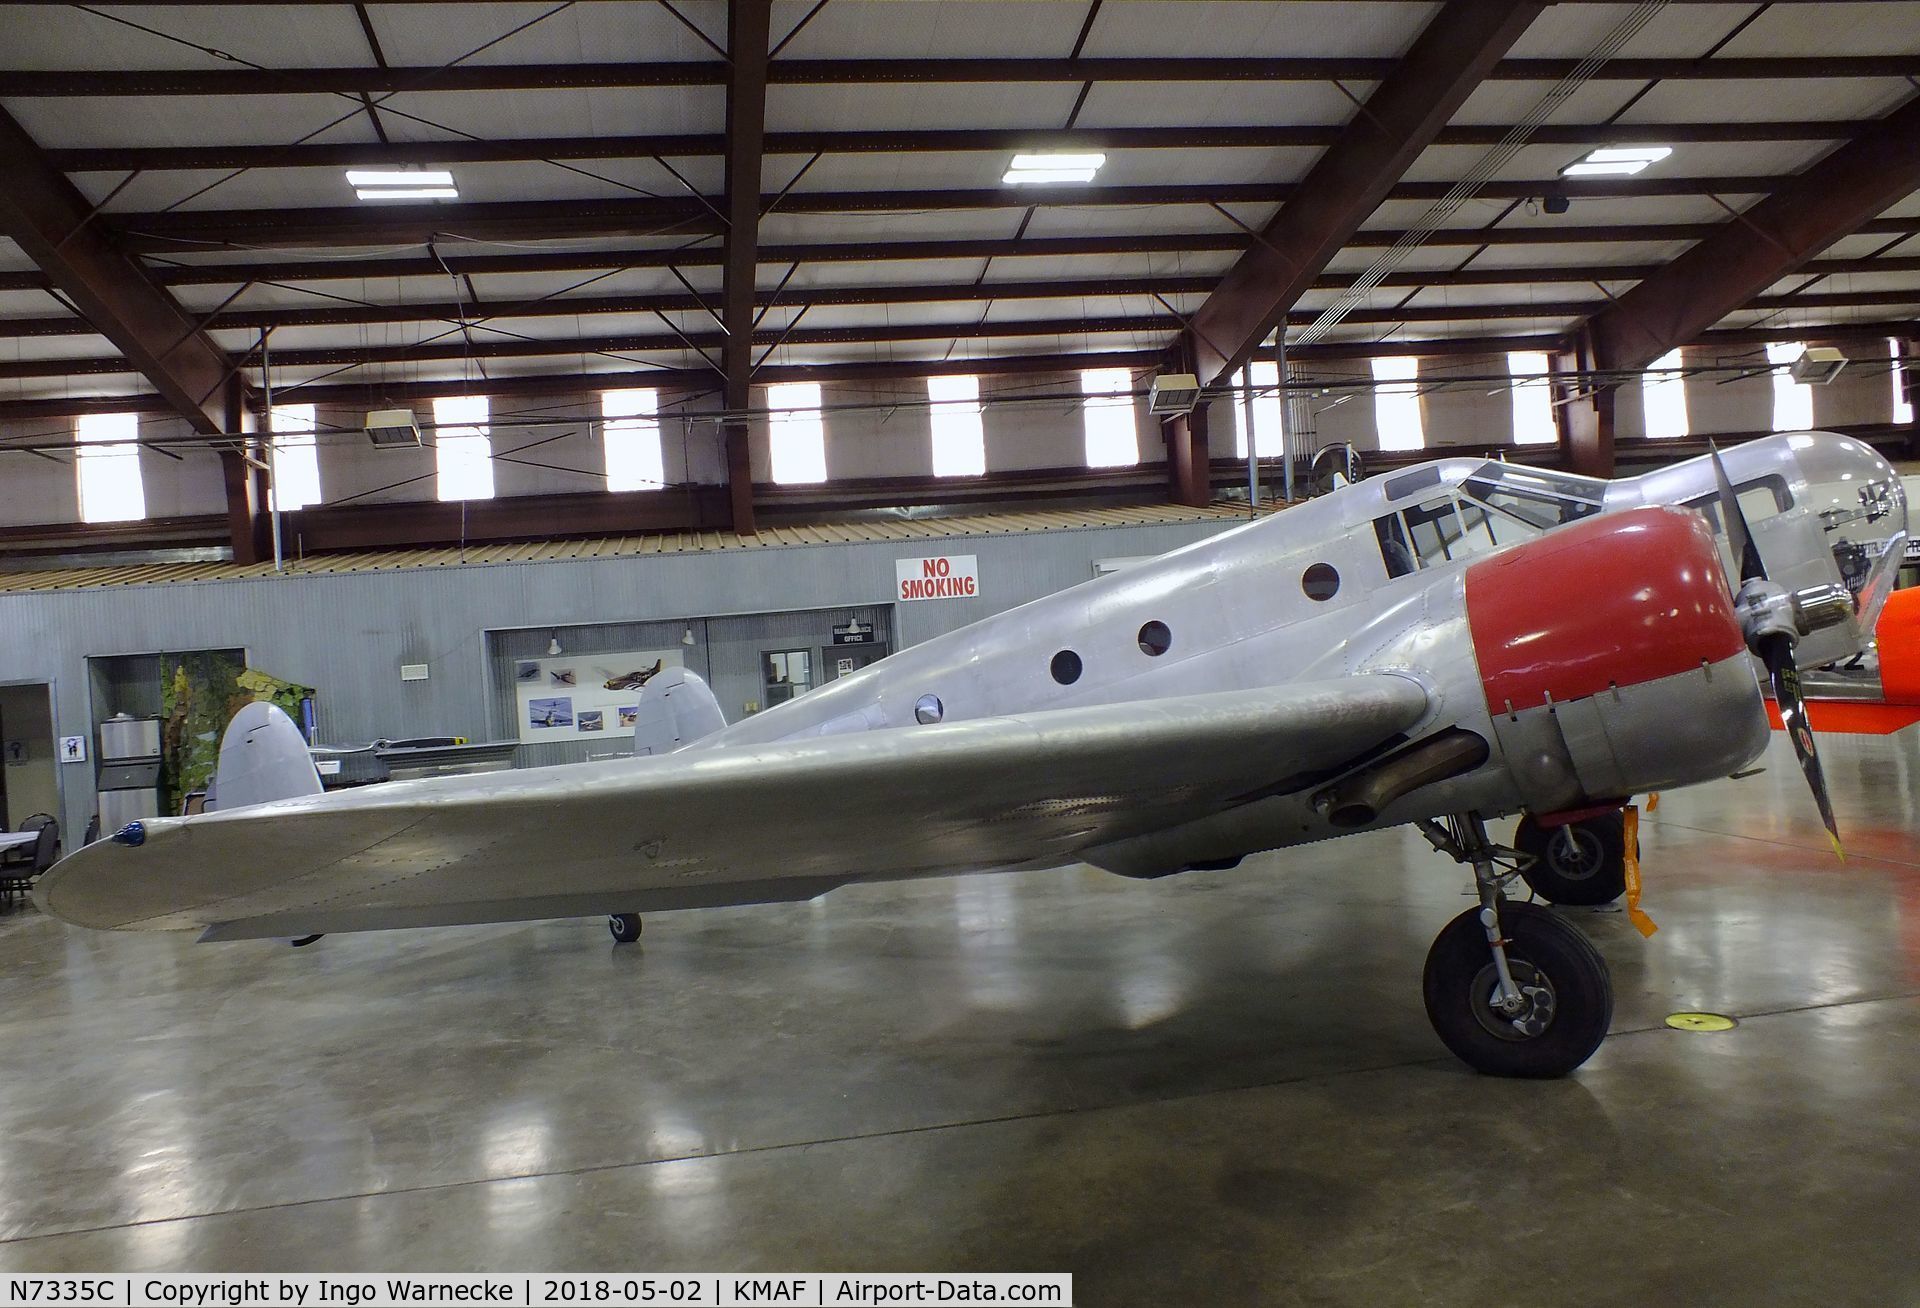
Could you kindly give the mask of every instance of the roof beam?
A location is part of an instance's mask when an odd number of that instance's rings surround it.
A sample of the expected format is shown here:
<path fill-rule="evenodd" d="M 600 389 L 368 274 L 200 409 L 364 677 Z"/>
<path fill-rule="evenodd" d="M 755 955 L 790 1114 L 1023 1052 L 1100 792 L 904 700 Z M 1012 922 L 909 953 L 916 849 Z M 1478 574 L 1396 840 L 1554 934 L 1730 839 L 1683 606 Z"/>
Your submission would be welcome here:
<path fill-rule="evenodd" d="M 484 335 L 491 323 L 533 318 L 670 313 L 706 314 L 707 298 L 682 292 L 658 292 L 645 294 L 548 296 L 521 301 L 492 300 L 468 304 L 465 316 L 455 316 L 446 304 L 429 302 L 397 304 L 346 303 L 230 309 L 213 313 L 204 324 L 209 330 L 230 331 L 402 323 L 458 323 Z M 805 302 L 816 307 L 978 303 L 1008 300 L 1138 299 L 1143 305 L 1154 296 L 1193 296 L 1211 292 L 1218 278 L 1202 275 L 1152 277 L 815 287 L 802 292 Z M 1580 318 L 1600 311 L 1609 301 L 1588 297 L 1577 300 L 1395 305 L 1353 311 L 1346 320 L 1362 325 Z M 1552 277 L 1539 277 L 1534 269 L 1473 269 L 1456 275 L 1404 270 L 1381 282 L 1388 287 L 1523 285 L 1545 282 L 1586 285 L 1608 280 L 1627 282 L 1657 274 L 1658 266 L 1551 269 Z M 1920 304 L 1920 286 L 1888 290 L 1814 291 L 1756 297 L 1739 307 L 1750 310 L 1860 308 L 1905 308 Z M 92 336 L 93 326 L 71 314 L 0 318 L 0 338 Z M 1897 261 L 1835 261 L 1873 265 L 1873 271 L 1920 271 L 1920 258 Z M 1336 274 L 1317 279 L 1312 290 L 1333 291 L 1352 285 L 1354 275 Z M 1287 325 L 1304 327 L 1318 316 L 1312 311 L 1289 311 Z M 757 310 L 775 302 L 772 292 L 760 289 L 753 300 Z"/>
<path fill-rule="evenodd" d="M 0 70 L 0 97 L 49 98 L 335 94 L 380 94 L 418 90 L 484 92 L 514 90 L 723 86 L 727 65 L 711 60 L 455 66 L 97 70 Z M 769 82 L 790 85 L 1107 82 L 1382 81 L 1393 73 L 1391 58 L 1082 58 L 1076 59 L 780 59 L 770 69 Z M 1593 75 L 1599 81 L 1691 81 L 1895 78 L 1920 76 L 1920 54 L 1819 57 L 1623 58 L 1609 61 Z M 1575 59 L 1519 58 L 1501 61 L 1487 74 L 1492 81 L 1557 82 L 1575 68 Z"/>
<path fill-rule="evenodd" d="M 98 225 L 84 196 L 47 163 L 36 143 L 8 113 L 0 112 L 0 222 L 0 234 L 11 238 L 40 267 L 53 289 L 66 296 L 86 317 L 196 430 L 212 433 L 224 430 L 228 389 L 239 386 L 231 360 L 165 292 L 148 281 L 138 265 L 115 248 Z"/>
<path fill-rule="evenodd" d="M 724 155 L 726 138 L 717 134 L 583 136 L 348 143 L 121 146 L 47 150 L 49 162 L 64 172 L 181 171 L 226 169 L 331 168 L 664 157 L 714 157 Z M 1074 128 L 1070 129 L 959 129 L 775 132 L 764 135 L 763 154 L 782 155 L 1128 149 L 1154 150 L 1324 148 L 1337 142 L 1344 129 L 1340 123 L 1235 126 Z M 1851 119 L 1796 121 L 1545 125 L 1532 130 L 1531 143 L 1586 147 L 1664 142 L 1675 144 L 1846 140 L 1872 125 Z M 1502 142 L 1514 128 L 1498 124 L 1451 124 L 1437 132 L 1433 145 L 1490 146 Z"/>
<path fill-rule="evenodd" d="M 147 252 L 200 251 L 223 242 L 337 247 L 418 243 L 440 234 L 511 240 L 588 236 L 691 235 L 725 230 L 714 211 L 724 206 L 697 199 L 624 199 L 592 200 L 430 203 L 283 209 L 203 210 L 114 214 L 112 221 L 124 248 Z M 782 213 L 823 214 L 985 210 L 1034 206 L 1271 205 L 1306 198 L 1291 223 L 1302 223 L 1308 209 L 1324 218 L 1331 204 L 1350 196 L 1324 189 L 1334 178 L 1329 174 L 1294 183 L 1209 185 L 1083 186 L 834 192 L 798 190 L 761 199 L 761 210 L 778 201 Z M 1779 179 L 1769 176 L 1639 177 L 1596 181 L 1504 179 L 1487 182 L 1477 193 L 1485 199 L 1528 199 L 1555 190 L 1573 199 L 1617 200 L 1647 197 L 1758 195 L 1773 190 Z M 1382 199 L 1428 201 L 1442 198 L 1453 184 L 1445 181 L 1388 182 L 1365 188 L 1372 201 L 1352 223 L 1362 221 Z M 1342 143 L 1341 159 L 1352 158 Z"/>
<path fill-rule="evenodd" d="M 1863 133 L 1733 219 L 1591 318 L 1584 328 L 1596 365 L 1603 369 L 1632 369 L 1645 366 L 1756 297 L 1765 289 L 1920 186 L 1920 96 L 1915 96 Z"/>
<path fill-rule="evenodd" d="M 479 275 L 609 269 L 718 267 L 723 254 L 716 245 L 699 248 L 609 248 L 574 251 L 462 255 L 455 250 L 442 250 L 446 266 L 426 256 L 182 264 L 155 260 L 148 263 L 149 276 L 160 285 L 236 285 L 246 282 L 316 282 L 394 277 L 445 278 L 448 266 L 460 274 Z M 1080 255 L 1243 252 L 1247 241 L 1236 230 L 1208 232 L 1010 239 L 985 239 L 761 245 L 761 265 L 1066 257 Z M 1527 247 L 1564 244 L 1653 243 L 1700 240 L 1719 231 L 1716 223 L 1459 229 L 1436 232 L 1425 244 L 1435 247 Z M 1545 265 L 1537 268 L 1491 269 L 1477 265 L 1446 276 L 1450 284 L 1641 278 L 1648 270 L 1608 265 Z M 1816 261 L 1811 270 L 1834 272 L 1912 271 L 1899 257 Z M 1876 220 L 1857 229 L 1861 235 L 1910 235 L 1920 231 L 1920 218 Z M 1347 244 L 1348 249 L 1388 248 L 1398 241 L 1402 233 L 1389 228 L 1357 231 Z M 50 283 L 38 271 L 0 272 L 0 290 L 45 290 Z M 1405 271 L 1390 275 L 1384 285 L 1422 285 L 1438 274 Z M 1314 289 L 1344 289 L 1352 280 L 1333 273 L 1316 279 Z"/>
<path fill-rule="evenodd" d="M 750 407 L 750 384 L 754 369 L 755 280 L 758 264 L 758 230 L 763 204 L 761 192 L 769 52 L 771 0 L 732 0 L 727 9 L 729 62 L 725 112 L 725 203 L 726 229 L 722 258 L 721 325 L 725 338 L 718 342 L 723 383 L 723 408 L 738 414 Z M 740 420 L 723 427 L 733 529 L 744 534 L 754 531 L 753 492 L 746 423 Z"/>
<path fill-rule="evenodd" d="M 1240 365 L 1382 201 L 1405 187 L 1395 187 L 1405 171 L 1545 6 L 1508 0 L 1450 0 L 1428 23 L 1392 75 L 1374 90 L 1335 144 L 1320 158 L 1289 200 L 1191 319 L 1178 349 L 1206 386 Z"/>

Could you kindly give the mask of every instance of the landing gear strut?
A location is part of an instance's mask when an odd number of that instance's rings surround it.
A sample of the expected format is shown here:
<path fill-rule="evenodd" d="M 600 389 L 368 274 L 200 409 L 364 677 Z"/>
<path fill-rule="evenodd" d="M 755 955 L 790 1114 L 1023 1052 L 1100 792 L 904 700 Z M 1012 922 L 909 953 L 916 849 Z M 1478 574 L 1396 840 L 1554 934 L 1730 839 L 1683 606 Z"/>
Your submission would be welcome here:
<path fill-rule="evenodd" d="M 1518 873 L 1511 860 L 1520 852 L 1493 846 L 1477 813 L 1439 821 L 1422 821 L 1418 825 L 1434 848 L 1472 867 L 1482 903 L 1451 921 L 1431 946 L 1422 983 L 1428 1015 L 1438 1035 L 1452 1052 L 1483 1074 L 1545 1079 L 1564 1075 L 1581 1065 L 1599 1046 L 1612 1020 L 1612 988 L 1604 959 L 1580 931 L 1543 907 L 1507 902 L 1502 890 Z"/>
<path fill-rule="evenodd" d="M 609 930 L 615 943 L 632 943 L 640 938 L 642 930 L 641 918 L 638 914 L 626 913 L 609 915 Z"/>

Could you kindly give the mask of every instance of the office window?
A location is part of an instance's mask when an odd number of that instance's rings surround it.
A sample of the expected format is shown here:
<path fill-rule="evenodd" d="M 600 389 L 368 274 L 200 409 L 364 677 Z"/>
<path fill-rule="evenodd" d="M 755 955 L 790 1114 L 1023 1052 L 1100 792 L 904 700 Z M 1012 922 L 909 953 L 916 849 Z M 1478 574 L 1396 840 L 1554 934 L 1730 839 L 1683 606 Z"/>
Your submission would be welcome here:
<path fill-rule="evenodd" d="M 80 443 L 75 463 L 81 521 L 92 523 L 140 520 L 147 517 L 139 454 L 137 414 L 85 414 L 78 419 L 77 438 Z"/>
<path fill-rule="evenodd" d="M 1509 352 L 1507 356 L 1509 372 L 1515 383 L 1511 391 L 1514 438 L 1517 444 L 1549 444 L 1557 442 L 1558 438 L 1548 380 L 1549 366 L 1548 356 L 1543 352 Z"/>
<path fill-rule="evenodd" d="M 270 412 L 271 446 L 270 504 L 277 510 L 296 510 L 322 501 L 316 443 L 316 414 L 314 405 L 275 405 Z"/>
<path fill-rule="evenodd" d="M 1905 391 L 1906 375 L 1904 366 L 1901 361 L 1901 339 L 1896 337 L 1888 340 L 1890 355 L 1895 361 L 1891 371 L 1893 402 L 1893 423 L 1910 424 L 1915 420 L 1914 408 Z"/>
<path fill-rule="evenodd" d="M 1678 370 L 1683 366 L 1682 349 L 1676 348 L 1657 360 L 1642 376 L 1642 388 L 1645 436 L 1652 439 L 1673 439 L 1687 436 L 1690 432 L 1684 377 Z"/>
<path fill-rule="evenodd" d="M 489 401 L 483 396 L 435 398 L 434 405 L 437 496 L 442 502 L 492 498 L 495 491 L 489 428 Z"/>
<path fill-rule="evenodd" d="M 1774 399 L 1772 429 L 1776 431 L 1798 431 L 1810 429 L 1813 425 L 1812 387 L 1795 381 L 1788 367 L 1804 353 L 1804 346 L 1796 342 L 1768 343 L 1766 349 L 1769 363 L 1777 366 L 1772 376 Z"/>
<path fill-rule="evenodd" d="M 1377 384 L 1374 393 L 1378 448 L 1382 450 L 1418 450 L 1426 447 L 1417 381 L 1419 360 L 1415 357 L 1389 356 L 1371 359 L 1372 374 Z"/>
<path fill-rule="evenodd" d="M 657 416 L 658 392 L 650 387 L 602 392 L 603 425 L 602 430 L 608 491 L 658 490 L 664 488 L 664 468 L 661 435 Z"/>
<path fill-rule="evenodd" d="M 1272 360 L 1254 360 L 1249 366 L 1256 391 L 1245 405 L 1236 394 L 1234 404 L 1237 456 L 1244 459 L 1248 453 L 1247 410 L 1251 409 L 1257 457 L 1277 457 L 1283 454 L 1282 435 L 1282 399 L 1276 388 L 1259 394 L 1257 388 L 1278 386 L 1278 364 Z M 1240 387 L 1247 385 L 1248 369 L 1233 373 L 1233 386 Z"/>
<path fill-rule="evenodd" d="M 976 376 L 936 376 L 927 379 L 929 397 L 933 471 L 935 476 L 978 476 L 985 474 L 985 455 L 978 380 Z"/>
<path fill-rule="evenodd" d="M 803 484 L 827 481 L 824 426 L 821 413 L 821 387 L 816 383 L 786 383 L 767 387 L 767 401 L 770 411 L 768 422 L 772 477 L 776 484 Z"/>
<path fill-rule="evenodd" d="M 1134 411 L 1132 375 L 1127 369 L 1082 370 L 1083 414 L 1086 464 L 1090 467 L 1135 467 L 1140 461 Z"/>

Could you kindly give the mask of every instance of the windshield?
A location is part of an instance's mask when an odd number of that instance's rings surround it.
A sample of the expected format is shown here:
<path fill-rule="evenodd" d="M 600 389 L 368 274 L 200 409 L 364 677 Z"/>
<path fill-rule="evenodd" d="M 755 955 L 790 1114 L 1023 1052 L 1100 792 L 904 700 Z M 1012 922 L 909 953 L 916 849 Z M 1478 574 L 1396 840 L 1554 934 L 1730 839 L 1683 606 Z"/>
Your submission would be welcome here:
<path fill-rule="evenodd" d="M 1600 512 L 1606 483 L 1600 480 L 1505 463 L 1491 462 L 1482 465 L 1460 488 L 1465 495 L 1542 530 Z"/>

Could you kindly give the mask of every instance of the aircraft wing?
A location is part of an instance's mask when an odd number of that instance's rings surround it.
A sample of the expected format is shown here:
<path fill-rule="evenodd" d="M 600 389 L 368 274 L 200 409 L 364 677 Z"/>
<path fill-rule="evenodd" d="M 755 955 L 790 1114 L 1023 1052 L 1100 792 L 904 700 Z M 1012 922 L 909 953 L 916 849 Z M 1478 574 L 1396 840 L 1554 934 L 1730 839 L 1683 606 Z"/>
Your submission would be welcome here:
<path fill-rule="evenodd" d="M 1254 797 L 1306 786 L 1417 723 L 1429 702 L 1414 680 L 1386 673 L 1244 691 L 1149 700 L 510 773 L 398 782 L 141 825 L 141 844 L 106 838 L 67 857 L 43 878 L 35 896 L 46 912 L 81 925 L 115 929 L 202 929 L 213 940 L 807 899 L 849 882 L 996 868 L 1060 866 L 1092 847 L 1203 817 Z"/>

